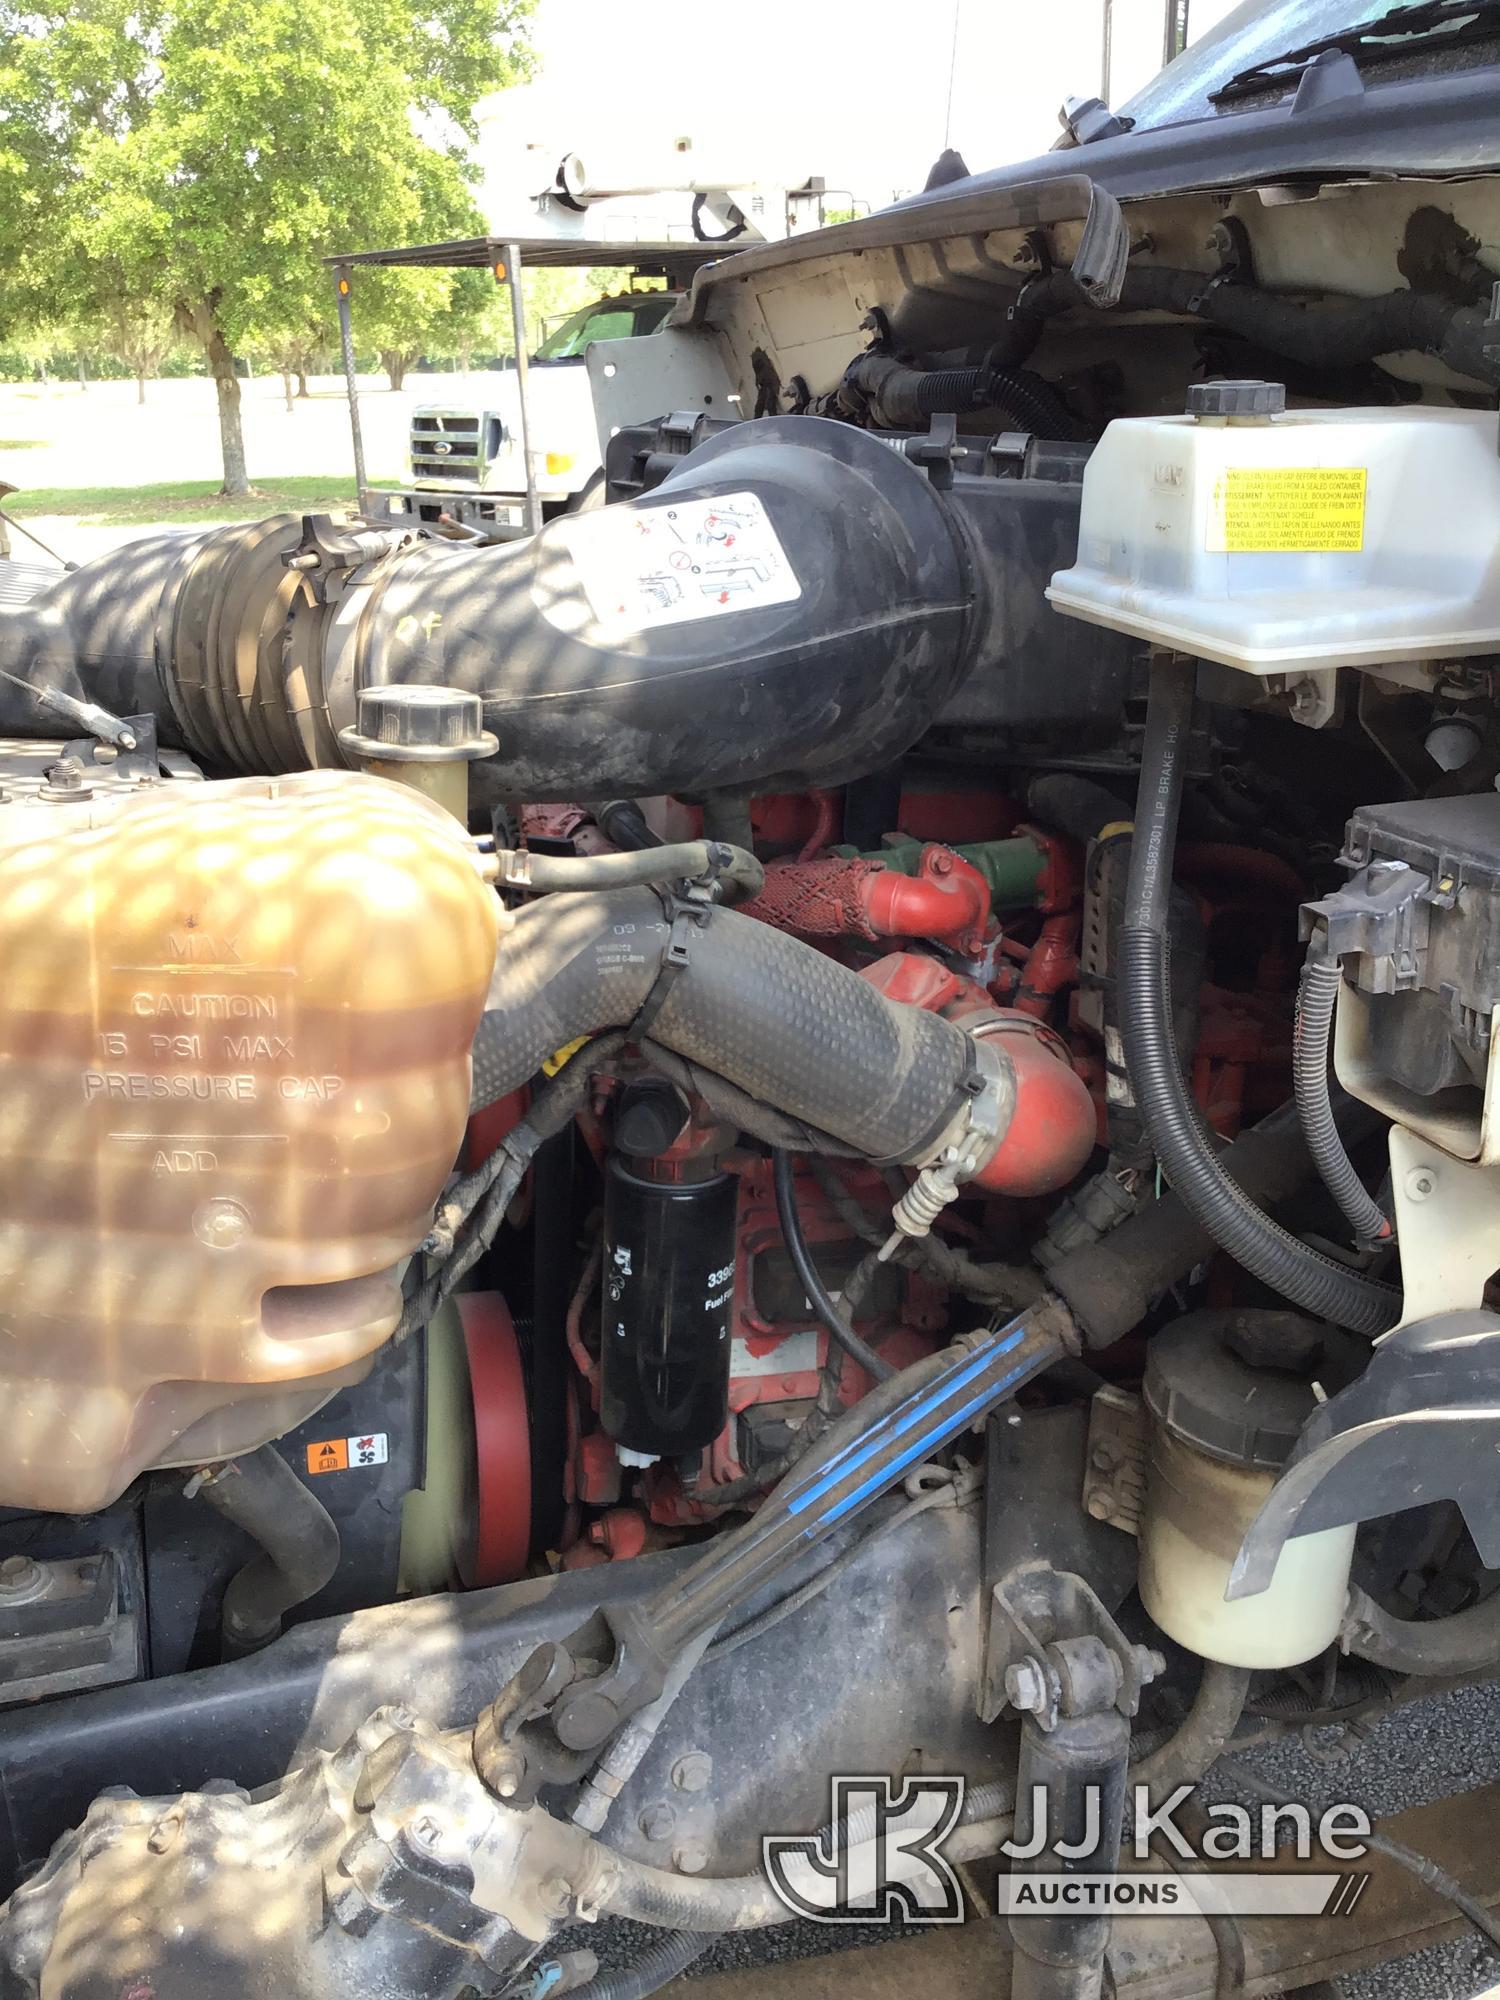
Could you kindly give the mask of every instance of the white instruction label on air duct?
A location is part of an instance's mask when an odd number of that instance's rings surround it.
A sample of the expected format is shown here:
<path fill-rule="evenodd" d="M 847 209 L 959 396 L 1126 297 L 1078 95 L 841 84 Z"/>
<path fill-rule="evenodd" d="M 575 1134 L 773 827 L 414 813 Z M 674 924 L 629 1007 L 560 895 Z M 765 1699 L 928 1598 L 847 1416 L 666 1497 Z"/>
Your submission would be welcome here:
<path fill-rule="evenodd" d="M 570 546 L 596 620 L 615 630 L 637 631 L 792 602 L 802 595 L 801 587 L 758 494 L 744 492 L 627 510 L 608 508 L 566 524 Z"/>

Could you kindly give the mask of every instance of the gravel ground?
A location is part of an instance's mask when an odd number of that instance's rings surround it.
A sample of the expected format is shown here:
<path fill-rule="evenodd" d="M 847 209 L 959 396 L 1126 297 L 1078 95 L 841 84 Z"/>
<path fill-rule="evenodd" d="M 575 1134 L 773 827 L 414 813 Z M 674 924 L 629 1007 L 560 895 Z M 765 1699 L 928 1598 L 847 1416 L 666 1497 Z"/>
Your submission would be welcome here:
<path fill-rule="evenodd" d="M 1436 1697 L 1374 1722 L 1349 1741 L 1347 1760 L 1331 1763 L 1310 1755 L 1295 1738 L 1240 1753 L 1240 1760 L 1264 1780 L 1318 1810 L 1338 1802 L 1359 1803 L 1377 1820 L 1478 1786 L 1500 1782 L 1500 1687 L 1466 1689 Z M 1467 1937 L 1341 1981 L 1340 2000 L 1500 2000 L 1500 1964 L 1479 1939 Z M 774 1967 L 793 1960 L 890 1941 L 902 1931 L 884 1926 L 838 1928 L 799 1921 L 770 1931 L 721 1938 L 673 1990 L 686 1990 L 698 1976 L 734 1970 L 765 1968 L 767 2000 L 775 1993 Z M 610 1968 L 634 1964 L 662 1934 L 622 1923 L 580 1930 L 558 1943 L 590 1947 Z M 1205 1788 L 1210 1800 L 1238 1797 L 1233 1783 L 1221 1780 Z"/>
<path fill-rule="evenodd" d="M 1241 1760 L 1262 1778 L 1317 1810 L 1342 1800 L 1362 1805 L 1375 1821 L 1500 1779 L 1500 1687 L 1475 1687 L 1440 1695 L 1378 1720 L 1347 1740 L 1348 1761 L 1330 1764 L 1311 1757 L 1296 1738 L 1248 1752 Z M 1500 1964 L 1478 1938 L 1465 1938 L 1340 1982 L 1342 2000 L 1472 2000 L 1495 1993 Z M 1232 1784 L 1218 1787 L 1218 1796 L 1235 1797 Z"/>

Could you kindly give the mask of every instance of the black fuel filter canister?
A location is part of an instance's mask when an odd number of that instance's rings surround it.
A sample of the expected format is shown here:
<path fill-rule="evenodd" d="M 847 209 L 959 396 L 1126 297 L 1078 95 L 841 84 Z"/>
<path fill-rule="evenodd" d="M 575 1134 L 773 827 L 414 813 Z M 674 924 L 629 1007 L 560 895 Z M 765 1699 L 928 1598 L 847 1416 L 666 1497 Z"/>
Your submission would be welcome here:
<path fill-rule="evenodd" d="M 604 1431 L 626 1450 L 647 1458 L 677 1457 L 709 1447 L 727 1422 L 736 1241 L 737 1181 L 729 1172 L 691 1181 L 648 1180 L 617 1154 L 610 1158 L 606 1175 L 602 1324 L 601 1419 Z"/>

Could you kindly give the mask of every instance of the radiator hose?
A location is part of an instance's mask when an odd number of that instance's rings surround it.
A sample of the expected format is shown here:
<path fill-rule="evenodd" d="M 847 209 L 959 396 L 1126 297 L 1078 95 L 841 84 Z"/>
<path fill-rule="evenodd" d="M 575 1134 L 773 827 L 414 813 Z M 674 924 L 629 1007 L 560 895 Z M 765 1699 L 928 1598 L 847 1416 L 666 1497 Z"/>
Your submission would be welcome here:
<path fill-rule="evenodd" d="M 552 855 L 524 849 L 497 849 L 496 872 L 501 886 L 546 893 L 618 888 L 713 875 L 721 882 L 727 901 L 740 902 L 757 896 L 765 886 L 765 872 L 759 860 L 745 848 L 713 839 L 632 846 L 621 852 L 580 855 Z"/>
<path fill-rule="evenodd" d="M 1462 1612 L 1424 1621 L 1397 1618 L 1381 1609 L 1367 1594 L 1355 1587 L 1351 1592 L 1342 1641 L 1346 1651 L 1398 1674 L 1446 1678 L 1493 1671 L 1500 1662 L 1500 1592 Z"/>
<path fill-rule="evenodd" d="M 259 1551 L 229 1580 L 221 1612 L 224 1658 L 239 1659 L 269 1643 L 280 1634 L 284 1613 L 314 1596 L 330 1581 L 339 1563 L 340 1535 L 332 1517 L 274 1445 L 268 1445 L 206 1476 L 199 1490 L 206 1503 L 259 1544 Z"/>
<path fill-rule="evenodd" d="M 1115 312 L 1159 311 L 1203 320 L 1276 355 L 1306 366 L 1325 370 L 1361 365 L 1384 355 L 1411 350 L 1436 355 L 1458 373 L 1481 382 L 1496 384 L 1500 370 L 1483 306 L 1459 305 L 1438 293 L 1399 290 L 1372 298 L 1334 297 L 1315 302 L 1285 296 L 1250 283 L 1216 283 L 1204 272 L 1135 264 L 1126 272 Z M 1047 319 L 1088 304 L 1066 272 L 1040 278 L 1024 288 L 1011 315 L 1006 351 L 1009 360 L 1031 352 Z"/>
<path fill-rule="evenodd" d="M 1170 995 L 1168 915 L 1173 857 L 1194 699 L 1195 664 L 1169 655 L 1153 665 L 1120 954 L 1121 1022 L 1127 1068 L 1153 1150 L 1173 1189 L 1208 1234 L 1253 1276 L 1312 1313 L 1373 1337 L 1395 1324 L 1400 1294 L 1311 1249 L 1264 1214 L 1229 1177 L 1210 1142 L 1182 1074 L 1173 1033 Z"/>
<path fill-rule="evenodd" d="M 904 363 L 887 354 L 869 353 L 859 356 L 846 372 L 839 393 L 840 401 L 858 413 L 868 413 L 878 424 L 891 428 L 925 427 L 931 415 L 1001 408 L 1019 428 L 1048 439 L 1077 440 L 1083 435 L 1080 426 L 1055 386 L 1028 369 L 998 365 L 997 350 L 982 365 L 950 368 L 924 368 Z"/>
<path fill-rule="evenodd" d="M 503 935 L 486 1010 L 473 1046 L 473 1109 L 481 1108 L 529 1080 L 555 1052 L 604 1029 L 628 1028 L 735 1085 L 750 1096 L 878 1161 L 923 1163 L 973 1093 L 977 1059 L 975 1042 L 956 1025 L 917 1008 L 890 1001 L 865 979 L 800 941 L 720 906 L 676 918 L 653 888 L 639 887 L 606 892 L 552 895 L 522 908 Z M 1001 1131 L 1008 1125 L 1016 1095 L 1014 1073 L 1002 1049 L 996 1049 Z M 679 945 L 686 962 L 667 963 Z"/>

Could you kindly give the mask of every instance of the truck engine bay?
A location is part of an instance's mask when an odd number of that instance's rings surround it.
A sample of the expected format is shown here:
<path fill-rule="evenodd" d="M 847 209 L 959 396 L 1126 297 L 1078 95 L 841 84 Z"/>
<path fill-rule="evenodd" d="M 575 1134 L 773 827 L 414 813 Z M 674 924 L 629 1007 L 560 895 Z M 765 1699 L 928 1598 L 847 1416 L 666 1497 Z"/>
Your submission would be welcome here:
<path fill-rule="evenodd" d="M 1134 167 L 1124 137 L 1048 156 L 1049 178 L 974 175 L 867 218 L 707 265 L 659 335 L 590 349 L 611 505 L 476 549 L 372 517 L 295 516 L 131 543 L 67 572 L 0 562 L 0 1708 L 0 1996 L 650 1993 L 721 1934 L 788 1920 L 762 1869 L 762 1835 L 820 1827 L 835 1773 L 945 1771 L 968 1781 L 951 1851 L 974 1856 L 1083 1784 L 1194 1785 L 1249 1716 L 1290 1729 L 1500 1669 L 1500 708 L 1499 182 L 1492 171 L 1357 172 L 1255 159 L 1254 109 L 1235 171 Z M 1106 1991 L 1107 1919 L 1013 1920 L 1017 2000 L 1083 2000 Z M 628 1990 L 558 1937 L 610 1916 L 665 1932 Z M 632 344 L 680 356 L 681 407 L 627 419 Z M 1109 1873 L 1119 1842 L 1106 1824 L 1091 1851 L 1015 1864 Z"/>

